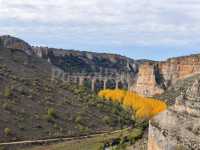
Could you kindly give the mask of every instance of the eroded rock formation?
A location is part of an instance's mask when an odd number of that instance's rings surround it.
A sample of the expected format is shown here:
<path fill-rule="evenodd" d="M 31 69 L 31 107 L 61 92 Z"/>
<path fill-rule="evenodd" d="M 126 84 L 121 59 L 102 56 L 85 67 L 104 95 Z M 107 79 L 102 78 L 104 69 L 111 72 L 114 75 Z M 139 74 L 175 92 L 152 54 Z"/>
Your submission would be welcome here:
<path fill-rule="evenodd" d="M 147 62 L 140 66 L 139 71 L 137 75 L 136 83 L 134 83 L 134 85 L 131 89 L 132 91 L 136 91 L 136 92 L 141 94 L 144 95 L 148 96 L 156 94 L 160 94 L 160 93 L 164 92 L 163 87 L 161 87 L 161 84 L 158 84 L 159 82 L 157 78 L 159 76 L 158 67 L 153 63 L 149 63 Z"/>
<path fill-rule="evenodd" d="M 167 61 L 150 63 L 146 63 L 142 64 L 139 68 L 139 72 L 137 80 L 135 84 L 133 85 L 132 90 L 137 92 L 143 95 L 150 96 L 161 93 L 167 88 L 171 85 L 173 85 L 177 80 L 182 79 L 200 72 L 200 55 L 193 55 L 189 56 L 181 57 L 169 59 Z"/>
<path fill-rule="evenodd" d="M 30 55 L 33 54 L 32 48 L 29 44 L 22 40 L 18 38 L 17 38 L 7 35 L 3 36 L 0 36 L 0 47 L 2 47 L 16 49 L 25 51 L 26 53 Z"/>
<path fill-rule="evenodd" d="M 192 87 L 188 88 L 187 92 L 182 94 L 176 98 L 176 104 L 172 107 L 170 108 L 166 111 L 157 116 L 150 121 L 149 131 L 148 146 L 148 150 L 178 150 L 176 149 L 185 150 L 200 150 L 200 96 L 199 98 L 200 92 L 200 81 L 198 80 L 196 81 L 195 81 Z"/>

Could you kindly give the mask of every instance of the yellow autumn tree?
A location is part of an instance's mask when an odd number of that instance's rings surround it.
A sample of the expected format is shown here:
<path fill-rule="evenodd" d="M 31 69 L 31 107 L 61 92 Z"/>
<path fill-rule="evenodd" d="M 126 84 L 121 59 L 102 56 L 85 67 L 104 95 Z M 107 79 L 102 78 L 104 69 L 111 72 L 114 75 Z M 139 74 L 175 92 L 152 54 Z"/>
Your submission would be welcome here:
<path fill-rule="evenodd" d="M 149 119 L 154 116 L 163 111 L 167 108 L 167 105 L 162 101 L 151 98 L 147 98 L 139 95 L 137 93 L 118 89 L 114 90 L 107 89 L 99 92 L 99 96 L 104 98 L 104 99 L 122 103 L 125 107 L 129 107 L 133 109 L 137 118 L 145 119 Z"/>

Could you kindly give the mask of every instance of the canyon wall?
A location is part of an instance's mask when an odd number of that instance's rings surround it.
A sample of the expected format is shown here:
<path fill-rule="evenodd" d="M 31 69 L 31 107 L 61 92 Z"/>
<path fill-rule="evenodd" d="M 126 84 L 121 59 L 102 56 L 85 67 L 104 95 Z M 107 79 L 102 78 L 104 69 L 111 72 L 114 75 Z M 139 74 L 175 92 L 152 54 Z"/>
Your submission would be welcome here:
<path fill-rule="evenodd" d="M 176 98 L 176 104 L 152 119 L 149 124 L 148 150 L 200 150 L 200 80 L 196 80 L 192 86 L 193 87 L 189 87 L 187 91 Z"/>
<path fill-rule="evenodd" d="M 161 84 L 158 84 L 157 78 L 159 75 L 157 71 L 159 71 L 158 70 L 157 66 L 153 63 L 152 63 L 147 62 L 141 65 L 140 65 L 138 74 L 137 75 L 136 80 L 133 87 L 131 87 L 131 90 L 146 96 L 150 95 L 159 94 L 163 92 L 164 92 L 163 87 L 162 89 Z"/>
<path fill-rule="evenodd" d="M 130 58 L 119 55 L 102 53 L 98 53 L 82 51 L 70 50 L 59 49 L 44 47 L 32 47 L 26 42 L 20 39 L 10 36 L 0 36 L 0 47 L 10 48 L 15 49 L 19 49 L 24 51 L 30 55 L 36 55 L 41 58 L 48 60 L 52 64 L 58 67 L 67 72 L 99 72 L 106 73 L 107 71 L 111 74 L 127 73 L 131 76 L 132 80 L 130 84 L 132 84 L 131 90 L 146 96 L 150 96 L 163 93 L 167 88 L 174 84 L 177 80 L 182 79 L 200 72 L 200 55 L 194 55 L 183 57 L 172 58 L 165 61 L 159 62 L 144 60 L 134 60 Z"/>
<path fill-rule="evenodd" d="M 149 63 L 145 63 L 141 65 L 140 64 L 139 71 L 136 82 L 135 82 L 130 90 L 135 91 L 141 94 L 146 96 L 150 96 L 158 94 L 160 94 L 166 90 L 169 86 L 174 84 L 177 80 L 187 78 L 185 77 L 191 76 L 195 74 L 200 73 L 200 55 L 192 55 L 190 56 L 180 57 L 168 59 L 167 61 Z"/>
<path fill-rule="evenodd" d="M 31 55 L 33 54 L 32 47 L 26 42 L 18 38 L 17 38 L 7 35 L 3 36 L 0 36 L 0 47 L 2 47 L 14 49 L 22 50 L 26 52 L 27 54 Z"/>

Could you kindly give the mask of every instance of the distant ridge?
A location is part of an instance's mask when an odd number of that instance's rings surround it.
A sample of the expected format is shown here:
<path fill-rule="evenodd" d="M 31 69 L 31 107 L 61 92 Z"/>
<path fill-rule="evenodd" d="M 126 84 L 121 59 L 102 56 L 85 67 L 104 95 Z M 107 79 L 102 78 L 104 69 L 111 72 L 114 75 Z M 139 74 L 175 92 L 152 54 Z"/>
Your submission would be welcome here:
<path fill-rule="evenodd" d="M 11 35 L 2 35 L 4 36 L 0 36 L 0 41 L 1 47 L 9 48 L 13 49 L 17 49 L 25 51 L 27 54 L 32 55 L 33 53 L 32 47 L 26 42 L 18 38 L 10 36 Z"/>

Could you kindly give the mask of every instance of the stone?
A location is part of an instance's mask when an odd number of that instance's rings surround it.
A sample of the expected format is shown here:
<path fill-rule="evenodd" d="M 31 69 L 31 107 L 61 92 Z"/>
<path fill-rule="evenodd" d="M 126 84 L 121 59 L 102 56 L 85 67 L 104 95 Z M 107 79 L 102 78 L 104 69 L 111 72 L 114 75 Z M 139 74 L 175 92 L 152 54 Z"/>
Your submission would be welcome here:
<path fill-rule="evenodd" d="M 26 42 L 20 39 L 7 35 L 3 36 L 0 36 L 1 46 L 1 47 L 5 48 L 9 48 L 14 49 L 22 50 L 28 54 L 28 55 L 32 55 L 33 53 L 32 47 Z"/>
<path fill-rule="evenodd" d="M 156 66 L 153 64 L 149 63 L 145 63 L 139 67 L 139 71 L 137 75 L 136 83 L 131 87 L 131 91 L 134 91 L 142 95 L 149 96 L 157 94 L 160 94 L 164 92 L 163 88 L 159 87 L 158 81 L 156 79 Z"/>
<path fill-rule="evenodd" d="M 200 55 L 192 55 L 190 56 L 180 57 L 176 58 L 172 58 L 165 61 L 159 62 L 143 63 L 139 68 L 139 73 L 136 75 L 138 76 L 135 83 L 134 83 L 132 87 L 131 86 L 132 91 L 138 92 L 140 94 L 147 96 L 151 96 L 159 94 L 163 92 L 168 88 L 173 85 L 179 80 L 192 76 L 196 74 L 200 73 Z"/>
<path fill-rule="evenodd" d="M 188 88 L 187 92 L 182 94 L 176 98 L 176 102 L 174 106 L 171 107 L 167 110 L 161 113 L 157 116 L 150 120 L 149 125 L 148 150 L 175 150 L 179 149 L 188 150 L 200 150 L 200 101 L 195 101 L 196 97 L 198 97 L 200 92 L 199 88 L 200 84 L 200 80 L 194 82 L 192 86 Z"/>

